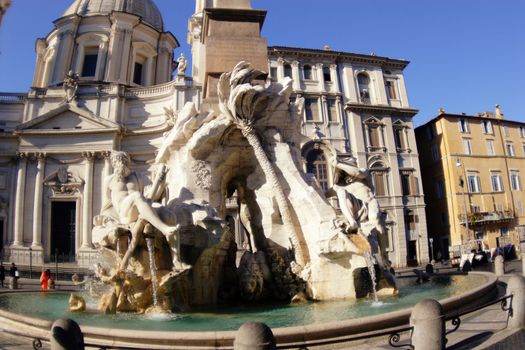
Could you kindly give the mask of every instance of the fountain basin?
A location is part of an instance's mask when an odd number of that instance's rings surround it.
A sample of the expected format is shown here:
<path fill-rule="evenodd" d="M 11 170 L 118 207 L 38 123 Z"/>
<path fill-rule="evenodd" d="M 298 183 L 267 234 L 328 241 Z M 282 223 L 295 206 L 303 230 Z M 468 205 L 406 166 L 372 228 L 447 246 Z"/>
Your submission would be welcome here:
<path fill-rule="evenodd" d="M 325 302 L 286 306 L 282 305 L 262 306 L 247 308 L 227 308 L 214 313 L 198 312 L 176 315 L 174 320 L 153 320 L 150 315 L 134 315 L 130 321 L 129 315 L 119 316 L 112 320 L 110 316 L 102 318 L 97 315 L 70 314 L 64 311 L 67 306 L 68 293 L 59 292 L 49 293 L 47 297 L 35 292 L 28 293 L 20 292 L 0 294 L 0 316 L 4 328 L 18 331 L 23 330 L 25 334 L 47 338 L 52 323 L 56 318 L 65 317 L 73 318 L 80 324 L 87 342 L 102 345 L 135 346 L 139 348 L 148 345 L 160 349 L 221 348 L 231 348 L 239 325 L 248 320 L 255 320 L 267 323 L 273 330 L 278 343 L 284 345 L 304 344 L 313 341 L 336 339 L 338 337 L 382 330 L 393 327 L 407 325 L 412 307 L 421 299 L 430 297 L 440 300 L 446 312 L 484 302 L 495 295 L 497 278 L 491 273 L 472 273 L 468 276 L 436 276 L 431 284 L 403 287 L 398 297 L 382 299 L 382 306 L 372 305 L 371 301 L 343 302 Z M 20 305 L 21 299 L 30 310 L 15 309 L 16 304 Z M 48 313 L 44 309 L 38 312 L 31 303 L 48 307 Z M 65 303 L 60 307 L 61 297 Z"/>

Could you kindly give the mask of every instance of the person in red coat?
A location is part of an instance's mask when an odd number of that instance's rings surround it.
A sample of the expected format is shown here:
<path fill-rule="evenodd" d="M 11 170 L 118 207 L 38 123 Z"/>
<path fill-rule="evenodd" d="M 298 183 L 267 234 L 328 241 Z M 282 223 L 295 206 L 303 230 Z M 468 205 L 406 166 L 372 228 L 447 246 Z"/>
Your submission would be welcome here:
<path fill-rule="evenodd" d="M 42 290 L 48 290 L 49 288 L 49 283 L 51 279 L 51 273 L 49 269 L 48 269 L 44 271 L 42 271 L 40 278 L 40 282 Z"/>

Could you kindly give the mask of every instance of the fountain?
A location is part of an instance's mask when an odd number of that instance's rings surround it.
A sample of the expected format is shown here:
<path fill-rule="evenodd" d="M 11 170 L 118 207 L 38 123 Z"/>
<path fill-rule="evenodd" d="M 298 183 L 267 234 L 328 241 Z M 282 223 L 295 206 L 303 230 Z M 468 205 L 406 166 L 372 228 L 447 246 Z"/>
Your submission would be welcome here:
<path fill-rule="evenodd" d="M 275 331 L 276 338 L 299 343 L 306 337 L 316 339 L 398 325 L 408 321 L 408 311 L 398 311 L 388 318 L 372 315 L 412 306 L 423 297 L 451 298 L 444 307 L 456 307 L 460 302 L 455 295 L 476 286 L 467 299 L 478 301 L 495 287 L 495 281 L 482 277 L 456 277 L 435 281 L 427 286 L 412 284 L 399 297 L 396 282 L 387 271 L 389 264 L 385 251 L 385 231 L 378 203 L 370 189 L 368 172 L 357 167 L 354 160 L 341 158 L 334 154 L 331 163 L 335 183 L 328 196 L 337 197 L 341 214 L 328 201 L 318 185 L 311 186 L 300 162 L 300 146 L 309 140 L 298 132 L 305 100 L 290 101 L 291 80 L 275 83 L 266 82 L 266 75 L 242 61 L 230 72 L 222 75 L 218 84 L 218 103 L 206 102 L 200 112 L 189 102 L 176 117 L 172 129 L 166 135 L 156 159 L 156 174 L 150 186 L 145 188 L 131 168 L 129 156 L 124 152 L 113 152 L 111 159 L 114 172 L 107 180 L 105 204 L 96 219 L 92 235 L 101 255 L 94 274 L 108 288 L 99 297 L 72 295 L 51 292 L 46 302 L 35 305 L 30 297 L 19 303 L 17 295 L 0 296 L 0 316 L 15 322 L 16 316 L 6 309 L 28 314 L 37 319 L 62 316 L 69 299 L 75 319 L 85 326 L 86 338 L 101 344 L 142 345 L 171 343 L 180 348 L 205 347 L 211 344 L 231 346 L 235 330 L 245 321 L 255 319 L 268 322 L 271 327 L 291 327 Z M 237 193 L 240 219 L 249 236 L 251 249 L 245 252 L 238 263 L 236 238 L 224 220 L 226 199 Z M 380 308 L 372 308 L 369 300 L 355 300 L 366 294 L 385 301 Z M 31 334 L 42 334 L 50 321 L 37 320 Z M 150 314 L 165 314 L 161 321 L 152 319 Z M 111 328 L 109 334 L 92 326 Z"/>
<path fill-rule="evenodd" d="M 368 184 L 369 176 L 366 170 L 359 169 L 352 160 L 340 159 L 334 154 L 332 161 L 335 177 L 332 195 L 338 198 L 343 215 L 339 215 L 326 199 L 319 188 L 310 186 L 300 163 L 298 145 L 307 141 L 298 131 L 304 99 L 290 103 L 291 79 L 278 83 L 265 83 L 266 75 L 242 61 L 230 72 L 222 75 L 218 85 L 219 109 L 198 113 L 193 103 L 188 103 L 177 117 L 172 129 L 166 136 L 156 160 L 159 169 L 151 187 L 144 192 L 129 165 L 129 156 L 123 152 L 113 152 L 112 161 L 115 173 L 107 179 L 108 197 L 94 229 L 95 242 L 109 263 L 96 269 L 98 277 L 112 286 L 112 292 L 104 297 L 116 307 L 108 307 L 113 312 L 145 311 L 153 305 L 155 310 L 161 306 L 168 312 L 204 305 L 215 305 L 241 299 L 247 301 L 278 300 L 282 301 L 354 299 L 356 295 L 354 270 L 362 268 L 369 268 L 375 296 L 375 261 L 383 268 L 389 265 L 379 242 L 384 232 L 378 204 Z M 237 246 L 229 229 L 222 219 L 228 193 L 233 191 L 238 195 L 241 222 L 247 229 L 253 251 L 245 252 L 236 267 Z M 124 235 L 132 238 L 122 259 L 120 239 Z M 135 291 L 151 288 L 152 300 Z M 108 311 L 107 302 L 101 302 L 101 308 Z M 134 306 L 138 293 L 141 307 Z"/>

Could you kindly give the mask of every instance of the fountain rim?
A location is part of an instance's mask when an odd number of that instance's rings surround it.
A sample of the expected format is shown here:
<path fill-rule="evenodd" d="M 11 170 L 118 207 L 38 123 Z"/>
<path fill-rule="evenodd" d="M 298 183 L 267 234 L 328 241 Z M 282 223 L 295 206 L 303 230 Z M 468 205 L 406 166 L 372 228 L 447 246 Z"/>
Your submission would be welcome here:
<path fill-rule="evenodd" d="M 147 331 L 111 328 L 105 328 L 93 326 L 80 325 L 86 342 L 90 344 L 120 346 L 129 346 L 152 345 L 164 349 L 186 349 L 207 347 L 217 349 L 232 347 L 237 331 L 209 331 L 187 332 L 165 331 Z M 335 339 L 339 337 L 368 333 L 373 337 L 373 332 L 401 326 L 408 325 L 412 307 L 401 310 L 370 316 L 345 320 L 298 326 L 271 328 L 279 345 L 307 344 L 314 341 Z M 487 277 L 487 281 L 479 286 L 467 292 L 439 300 L 443 307 L 445 313 L 462 308 L 481 304 L 493 297 L 497 287 L 498 278 L 492 272 L 469 272 L 473 275 L 481 275 Z M 35 337 L 48 338 L 53 321 L 21 315 L 0 309 L 0 318 L 3 322 L 2 329 L 17 331 L 21 326 L 29 337 Z M 37 293 L 37 291 L 23 290 L 1 291 L 0 294 L 19 293 Z M 458 274 L 437 274 L 437 276 L 452 275 Z M 66 290 L 60 290 L 59 292 L 73 292 Z"/>

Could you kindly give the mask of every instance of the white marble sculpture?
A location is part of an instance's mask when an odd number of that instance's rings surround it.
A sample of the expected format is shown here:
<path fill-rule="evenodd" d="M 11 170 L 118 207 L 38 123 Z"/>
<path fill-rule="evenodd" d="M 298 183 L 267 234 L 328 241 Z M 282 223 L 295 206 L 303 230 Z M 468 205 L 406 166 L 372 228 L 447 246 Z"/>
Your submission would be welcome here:
<path fill-rule="evenodd" d="M 105 295 L 103 310 L 143 310 L 152 306 L 145 293 L 139 295 L 139 306 L 133 306 L 125 285 L 131 284 L 146 290 L 157 280 L 162 304 L 155 307 L 170 310 L 242 299 L 248 301 L 269 299 L 292 300 L 312 299 L 317 300 L 356 298 L 356 270 L 368 268 L 364 255 L 374 253 L 374 230 L 381 233 L 379 206 L 366 182 L 367 173 L 350 164 L 334 160 L 335 190 L 342 204 L 343 216 L 338 215 L 320 188 L 312 187 L 303 169 L 299 146 L 309 140 L 299 132 L 304 99 L 290 103 L 291 80 L 275 83 L 266 83 L 266 74 L 241 61 L 232 71 L 221 76 L 218 86 L 219 103 L 210 105 L 198 111 L 193 103 L 188 103 L 177 115 L 173 114 L 171 130 L 166 133 L 155 162 L 160 170 L 149 192 L 145 194 L 138 175 L 131 171 L 129 157 L 124 152 L 114 152 L 112 158 L 114 173 L 108 180 L 107 203 L 98 219 L 99 243 L 115 257 L 119 268 L 110 267 L 100 270 L 101 278 L 114 286 L 112 295 Z M 240 220 L 249 232 L 253 244 L 236 265 L 237 246 L 233 234 L 221 218 L 226 216 L 226 199 L 237 192 Z M 146 258 L 154 254 L 157 267 L 155 279 Z M 122 247 L 117 242 L 121 236 L 131 236 L 131 241 Z M 154 203 L 163 196 L 164 207 Z M 155 236 L 155 229 L 163 233 Z"/>
<path fill-rule="evenodd" d="M 78 86 L 78 82 L 79 78 L 78 74 L 72 71 L 69 71 L 64 79 L 63 86 L 64 89 L 66 94 L 66 98 L 65 99 L 67 103 L 69 103 L 75 100 L 77 96 Z"/>
<path fill-rule="evenodd" d="M 334 183 L 333 190 L 337 196 L 340 208 L 346 221 L 338 224 L 346 231 L 355 233 L 365 236 L 371 246 L 372 253 L 379 264 L 384 265 L 383 256 L 379 242 L 380 236 L 384 234 L 384 226 L 381 220 L 381 212 L 378 200 L 375 197 L 371 187 L 371 181 L 369 172 L 365 169 L 358 168 L 354 159 L 347 159 L 339 160 L 335 157 L 331 160 L 334 176 Z"/>
<path fill-rule="evenodd" d="M 181 76 L 184 77 L 186 73 L 187 67 L 187 60 L 183 54 L 182 52 L 181 54 L 177 60 L 178 64 L 177 68 L 178 68 L 177 76 Z"/>

